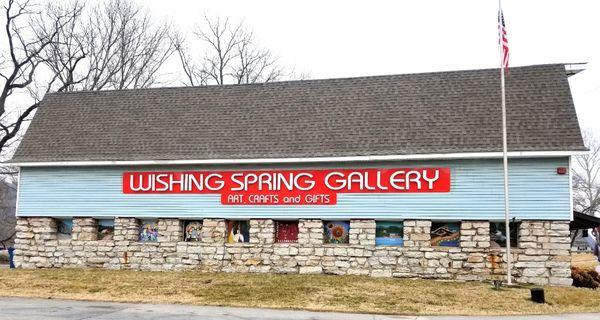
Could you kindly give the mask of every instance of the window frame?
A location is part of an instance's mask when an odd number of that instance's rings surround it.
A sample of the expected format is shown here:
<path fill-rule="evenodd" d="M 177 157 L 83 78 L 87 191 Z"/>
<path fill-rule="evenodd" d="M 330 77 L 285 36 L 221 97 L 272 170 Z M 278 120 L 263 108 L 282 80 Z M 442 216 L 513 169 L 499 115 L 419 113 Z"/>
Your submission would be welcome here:
<path fill-rule="evenodd" d="M 519 248 L 520 231 L 521 221 L 509 221 L 509 225 L 511 232 L 511 241 L 510 248 Z M 490 246 L 492 249 L 497 248 L 495 249 L 502 248 L 506 248 L 506 243 L 504 246 L 500 245 L 496 240 L 492 240 L 492 224 L 496 225 L 497 224 L 505 228 L 505 221 L 497 220 L 490 220 L 489 223 Z M 494 242 L 498 244 L 498 247 L 492 247 L 490 243 Z M 512 231 L 516 232 L 516 237 L 513 237 Z M 506 230 L 505 229 L 503 234 L 506 238 Z M 514 242 L 514 247 L 513 244 L 513 240 Z"/>
<path fill-rule="evenodd" d="M 322 220 L 323 230 L 323 244 L 328 245 L 349 245 L 350 243 L 349 235 L 351 228 L 351 221 L 349 220 Z M 328 230 L 326 229 L 333 229 L 333 227 L 329 227 L 328 225 L 333 223 L 343 223 L 347 225 L 347 231 L 345 227 L 343 232 L 345 233 L 344 239 L 345 237 L 344 242 L 338 242 L 330 240 L 331 237 L 328 236 Z"/>
<path fill-rule="evenodd" d="M 159 234 L 158 231 L 158 219 L 154 219 L 148 218 L 146 219 L 142 219 L 138 220 L 138 237 L 137 242 L 144 243 L 158 243 Z M 142 229 L 144 228 L 144 224 L 148 222 L 153 220 L 153 229 L 156 234 L 156 240 L 143 240 L 142 237 Z"/>
<path fill-rule="evenodd" d="M 274 237 L 275 243 L 298 243 L 299 231 L 299 220 L 275 220 L 274 222 L 274 226 L 275 232 Z M 295 225 L 295 239 L 280 239 L 280 227 L 279 227 L 281 223 L 287 224 L 291 224 Z"/>
<path fill-rule="evenodd" d="M 72 240 L 73 234 L 73 229 L 74 219 L 72 218 L 55 218 L 56 224 L 56 236 L 57 240 Z M 65 233 L 61 232 L 61 225 L 65 225 L 69 226 L 69 233 Z M 70 225 L 69 223 L 63 223 L 63 221 L 70 221 Z"/>
<path fill-rule="evenodd" d="M 97 227 L 96 234 L 97 232 L 96 239 L 99 241 L 109 241 L 114 240 L 115 223 L 115 219 L 113 218 L 111 219 L 96 219 L 96 229 Z M 112 221 L 112 228 L 111 239 L 100 238 L 101 230 L 101 221 Z"/>
<path fill-rule="evenodd" d="M 238 219 L 226 219 L 225 222 L 226 226 L 225 239 L 225 243 L 228 244 L 246 244 L 250 243 L 250 220 Z M 230 222 L 244 222 L 247 227 L 246 238 L 242 229 L 241 231 L 241 237 L 242 235 L 244 241 L 240 242 L 232 238 L 235 241 L 230 241 Z"/>
<path fill-rule="evenodd" d="M 380 247 L 404 247 L 404 220 L 375 220 L 375 246 Z M 378 245 L 378 238 L 383 238 L 377 236 L 378 228 L 379 223 L 400 223 L 401 225 L 401 236 L 400 234 L 401 243 L 397 244 L 385 244 L 379 243 Z"/>
<path fill-rule="evenodd" d="M 442 220 L 440 221 L 432 221 L 431 224 L 430 233 L 429 231 L 430 238 L 429 243 L 430 241 L 430 246 L 434 248 L 460 248 L 461 246 L 461 242 L 460 237 L 461 235 L 462 221 L 458 220 Z M 432 235 L 434 230 L 434 224 L 457 224 L 458 226 L 458 238 L 455 240 L 451 240 L 457 242 L 457 245 L 434 245 L 433 243 L 433 239 Z"/>
<path fill-rule="evenodd" d="M 203 239 L 202 234 L 202 230 L 204 226 L 204 221 L 200 219 L 201 220 L 183 220 L 183 242 L 187 242 L 191 243 L 202 242 Z M 187 233 L 187 228 L 190 223 L 199 223 L 200 226 L 199 229 L 198 239 L 194 240 L 188 240 Z"/>

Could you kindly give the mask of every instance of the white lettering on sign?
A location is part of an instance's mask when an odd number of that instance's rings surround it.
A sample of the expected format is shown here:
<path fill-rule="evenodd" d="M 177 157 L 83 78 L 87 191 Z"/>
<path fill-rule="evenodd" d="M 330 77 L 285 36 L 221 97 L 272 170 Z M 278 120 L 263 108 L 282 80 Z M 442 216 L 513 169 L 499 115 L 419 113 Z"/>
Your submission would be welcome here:
<path fill-rule="evenodd" d="M 434 182 L 435 182 L 439 179 L 440 175 L 440 174 L 439 170 L 431 170 L 436 173 L 435 174 L 433 178 L 428 177 L 428 172 L 430 171 L 424 170 L 423 173 L 423 179 L 427 181 L 428 183 L 428 187 L 430 190 L 434 188 Z"/>

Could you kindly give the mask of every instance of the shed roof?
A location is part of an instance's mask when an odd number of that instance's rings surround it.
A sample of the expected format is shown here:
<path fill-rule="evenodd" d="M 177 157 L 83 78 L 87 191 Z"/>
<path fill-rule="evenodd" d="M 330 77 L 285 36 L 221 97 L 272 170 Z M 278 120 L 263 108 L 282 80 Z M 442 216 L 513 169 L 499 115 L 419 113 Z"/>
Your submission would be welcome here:
<path fill-rule="evenodd" d="M 336 79 L 291 81 L 260 84 L 163 88 L 110 91 L 89 91 L 47 94 L 14 157 L 13 162 L 104 161 L 219 159 L 302 158 L 485 152 L 501 151 L 501 133 L 500 82 L 498 69 L 392 75 Z M 572 151 L 585 150 L 581 136 L 564 65 L 555 64 L 511 68 L 507 79 L 508 151 Z"/>

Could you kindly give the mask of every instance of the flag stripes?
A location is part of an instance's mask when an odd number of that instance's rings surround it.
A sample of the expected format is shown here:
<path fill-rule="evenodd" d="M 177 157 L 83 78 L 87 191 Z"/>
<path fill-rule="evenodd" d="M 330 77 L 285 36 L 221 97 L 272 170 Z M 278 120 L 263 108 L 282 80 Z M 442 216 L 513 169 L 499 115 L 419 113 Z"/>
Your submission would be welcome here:
<path fill-rule="evenodd" d="M 502 56 L 501 67 L 508 70 L 509 64 L 509 49 L 508 44 L 507 33 L 503 14 L 502 9 L 499 9 L 498 14 L 498 18 L 499 38 L 500 44 L 502 51 Z"/>

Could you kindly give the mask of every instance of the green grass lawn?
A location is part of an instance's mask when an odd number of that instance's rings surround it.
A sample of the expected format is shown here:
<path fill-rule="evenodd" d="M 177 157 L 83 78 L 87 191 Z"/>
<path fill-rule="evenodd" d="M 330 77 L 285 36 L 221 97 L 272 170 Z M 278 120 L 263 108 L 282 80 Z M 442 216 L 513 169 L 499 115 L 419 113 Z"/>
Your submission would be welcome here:
<path fill-rule="evenodd" d="M 531 314 L 577 312 L 600 312 L 600 291 L 568 287 L 546 287 L 547 304 L 537 304 L 529 302 L 529 288 L 512 288 L 495 291 L 490 284 L 477 282 L 458 283 L 429 280 L 420 280 L 377 278 L 354 276 L 233 274 L 211 274 L 195 272 L 153 272 L 122 270 L 82 269 L 62 269 L 16 270 L 0 269 L 0 296 L 10 296 L 149 303 L 169 303 L 224 306 L 256 307 L 368 313 L 435 315 L 440 314 L 502 315 L 513 314 Z"/>

